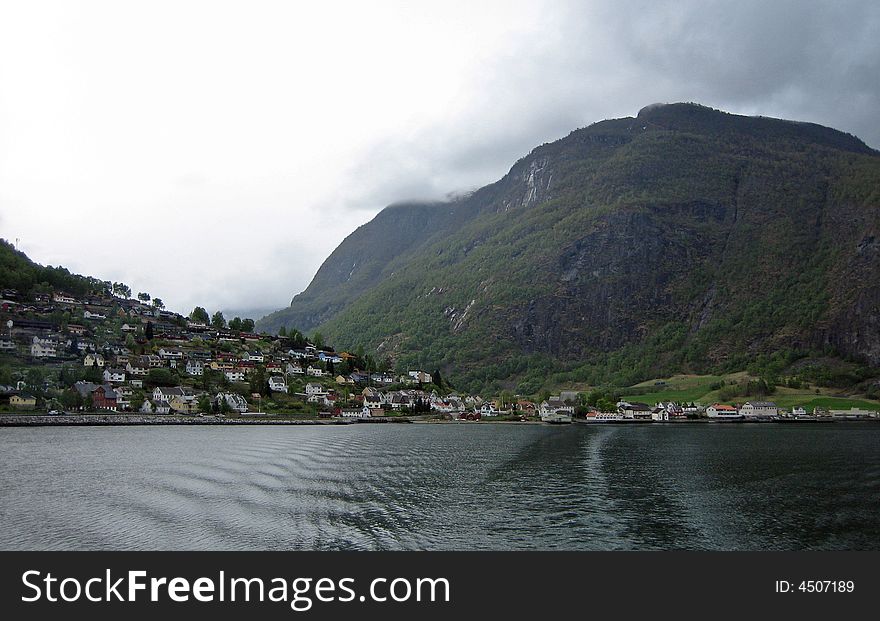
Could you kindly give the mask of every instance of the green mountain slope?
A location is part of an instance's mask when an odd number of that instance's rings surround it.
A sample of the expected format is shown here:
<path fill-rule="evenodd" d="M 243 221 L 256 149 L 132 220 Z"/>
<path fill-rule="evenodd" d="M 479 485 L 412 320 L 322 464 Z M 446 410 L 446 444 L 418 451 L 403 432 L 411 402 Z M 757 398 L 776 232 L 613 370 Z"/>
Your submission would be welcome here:
<path fill-rule="evenodd" d="M 509 386 L 533 392 L 553 373 L 563 379 L 626 384 L 662 374 L 732 370 L 777 353 L 816 350 L 880 364 L 880 156 L 854 137 L 822 126 L 772 119 L 737 116 L 691 104 L 646 107 L 637 117 L 603 121 L 538 148 L 517 163 L 502 180 L 463 199 L 447 203 L 388 208 L 345 240 L 324 264 L 312 283 L 289 307 L 258 322 L 258 328 L 276 330 L 282 325 L 320 331 L 341 345 L 376 348 L 402 365 L 439 366 L 466 388 Z"/>
<path fill-rule="evenodd" d="M 4 239 L 0 239 L 0 288 L 6 288 L 13 289 L 26 296 L 37 290 L 55 288 L 65 292 L 81 294 L 102 290 L 106 287 L 103 282 L 94 278 L 73 274 L 63 267 L 43 266 L 32 261 L 23 253 L 15 249 L 13 245 Z"/>

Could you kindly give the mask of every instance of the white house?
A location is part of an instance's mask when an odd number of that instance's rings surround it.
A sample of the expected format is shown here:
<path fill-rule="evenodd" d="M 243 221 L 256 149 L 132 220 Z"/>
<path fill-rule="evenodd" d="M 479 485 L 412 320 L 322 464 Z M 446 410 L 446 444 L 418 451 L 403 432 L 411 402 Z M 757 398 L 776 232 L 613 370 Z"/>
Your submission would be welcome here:
<path fill-rule="evenodd" d="M 102 314 L 90 312 L 89 310 L 85 310 L 82 316 L 86 319 L 98 320 L 102 320 L 106 319 L 106 316 Z"/>
<path fill-rule="evenodd" d="M 264 362 L 264 357 L 263 353 L 258 351 L 252 352 L 246 352 L 243 357 L 246 361 L 252 362 L 256 362 L 260 363 Z"/>
<path fill-rule="evenodd" d="M 246 413 L 248 410 L 248 405 L 246 400 L 241 395 L 234 393 L 218 393 L 215 398 L 215 402 L 219 402 L 222 400 L 226 402 L 232 410 L 242 413 Z"/>
<path fill-rule="evenodd" d="M 308 383 L 305 387 L 306 395 L 308 396 L 319 395 L 323 395 L 327 394 L 323 386 L 319 384 Z"/>
<path fill-rule="evenodd" d="M 303 375 L 304 371 L 302 367 L 298 364 L 291 363 L 287 363 L 286 368 L 286 372 L 289 374 Z"/>
<path fill-rule="evenodd" d="M 622 401 L 617 403 L 618 411 L 623 415 L 625 419 L 632 420 L 648 420 L 652 418 L 650 406 L 646 404 L 637 402 L 631 402 Z"/>
<path fill-rule="evenodd" d="M 202 376 L 204 373 L 204 364 L 199 360 L 188 359 L 186 363 L 185 370 L 188 375 L 197 376 Z"/>
<path fill-rule="evenodd" d="M 180 386 L 176 387 L 155 387 L 152 394 L 153 401 L 166 401 L 170 404 L 173 400 L 178 399 L 184 402 L 195 402 L 199 396 L 191 387 Z"/>
<path fill-rule="evenodd" d="M 149 372 L 149 367 L 143 363 L 139 361 L 129 361 L 126 365 L 126 370 L 130 375 L 141 376 L 147 376 Z"/>
<path fill-rule="evenodd" d="M 56 356 L 56 347 L 54 345 L 49 345 L 37 342 L 34 342 L 31 346 L 31 356 L 38 358 L 48 358 Z"/>
<path fill-rule="evenodd" d="M 320 368 L 312 367 L 310 364 L 307 368 L 306 373 L 307 375 L 317 377 L 321 377 L 324 375 L 324 371 Z"/>
<path fill-rule="evenodd" d="M 180 349 L 164 348 L 159 349 L 159 356 L 163 359 L 169 360 L 174 359 L 184 359 L 184 352 Z"/>
<path fill-rule="evenodd" d="M 270 391 L 275 392 L 279 392 L 288 393 L 288 387 L 283 377 L 281 376 L 271 376 L 268 382 Z"/>
<path fill-rule="evenodd" d="M 100 367 L 104 367 L 105 362 L 104 357 L 100 354 L 93 354 L 89 353 L 84 357 L 83 364 L 84 366 L 89 367 L 95 366 Z"/>
<path fill-rule="evenodd" d="M 362 392 L 364 399 L 363 403 L 373 409 L 380 408 L 387 402 L 384 394 L 379 392 L 369 387 Z"/>
<path fill-rule="evenodd" d="M 797 406 L 792 408 L 792 416 L 797 417 L 807 416 L 807 412 L 805 408 L 802 406 Z"/>
<path fill-rule="evenodd" d="M 322 351 L 318 353 L 318 359 L 323 362 L 341 363 L 343 359 L 336 354 Z"/>
<path fill-rule="evenodd" d="M 573 415 L 574 411 L 574 407 L 566 404 L 566 403 L 557 397 L 552 397 L 548 400 L 544 401 L 540 404 L 539 413 L 542 416 L 546 416 L 554 414 L 558 412 L 562 412 Z"/>
<path fill-rule="evenodd" d="M 775 403 L 771 402 L 746 402 L 740 409 L 740 414 L 745 417 L 755 417 L 776 416 L 778 413 L 778 409 Z"/>
<path fill-rule="evenodd" d="M 728 405 L 715 403 L 706 408 L 706 413 L 709 418 L 739 418 L 740 415 L 736 407 Z"/>
<path fill-rule="evenodd" d="M 125 382 L 126 377 L 124 369 L 116 369 L 106 368 L 103 373 L 103 377 L 105 382 L 114 383 L 121 383 Z"/>
<path fill-rule="evenodd" d="M 669 411 L 664 407 L 655 406 L 651 411 L 651 420 L 658 422 L 669 422 Z"/>
<path fill-rule="evenodd" d="M 481 406 L 480 410 L 481 416 L 493 417 L 498 416 L 499 412 L 495 408 L 494 402 L 486 402 Z"/>
<path fill-rule="evenodd" d="M 0 339 L 0 351 L 13 351 L 17 349 L 16 343 L 11 339 Z"/>
<path fill-rule="evenodd" d="M 618 412 L 604 412 L 592 411 L 587 413 L 587 420 L 593 422 L 598 422 L 621 421 L 625 419 L 622 414 Z"/>
<path fill-rule="evenodd" d="M 237 369 L 231 369 L 225 371 L 225 375 L 228 381 L 233 382 L 245 382 L 245 374 L 243 370 Z"/>
<path fill-rule="evenodd" d="M 414 371 L 408 371 L 408 375 L 411 380 L 416 383 L 430 383 L 432 380 L 431 375 L 422 371 L 416 370 Z"/>
<path fill-rule="evenodd" d="M 368 418 L 372 416 L 371 411 L 369 407 L 364 407 L 360 409 L 343 409 L 341 412 L 341 417 L 346 418 Z"/>

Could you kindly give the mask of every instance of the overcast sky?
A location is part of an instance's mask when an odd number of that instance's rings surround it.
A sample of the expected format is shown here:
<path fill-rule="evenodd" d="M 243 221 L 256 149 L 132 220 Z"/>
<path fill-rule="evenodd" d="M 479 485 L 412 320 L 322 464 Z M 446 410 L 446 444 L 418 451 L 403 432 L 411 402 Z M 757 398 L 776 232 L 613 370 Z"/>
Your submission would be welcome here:
<path fill-rule="evenodd" d="M 534 147 L 601 119 L 635 115 L 642 106 L 655 102 L 694 101 L 733 112 L 813 121 L 853 133 L 877 149 L 880 143 L 880 1 L 609 1 L 276 2 L 244 1 L 56 2 L 0 0 L 0 233 L 42 264 L 58 264 L 162 297 L 170 308 L 188 313 L 196 303 L 213 309 L 273 309 L 286 306 L 343 238 L 390 202 L 434 198 L 491 183 Z"/>

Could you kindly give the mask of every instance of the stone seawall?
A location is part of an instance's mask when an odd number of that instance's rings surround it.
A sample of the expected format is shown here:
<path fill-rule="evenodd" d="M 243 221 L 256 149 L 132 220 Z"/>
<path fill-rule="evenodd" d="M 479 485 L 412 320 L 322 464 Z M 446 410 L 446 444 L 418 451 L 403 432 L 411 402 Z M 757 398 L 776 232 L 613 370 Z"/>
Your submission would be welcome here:
<path fill-rule="evenodd" d="M 111 414 L 83 414 L 81 415 L 0 415 L 0 427 L 39 426 L 109 426 L 132 425 L 346 425 L 362 423 L 409 423 L 407 419 L 387 418 L 359 419 L 348 420 L 338 419 L 314 419 L 308 420 L 280 418 L 236 418 L 209 416 L 143 415 Z"/>

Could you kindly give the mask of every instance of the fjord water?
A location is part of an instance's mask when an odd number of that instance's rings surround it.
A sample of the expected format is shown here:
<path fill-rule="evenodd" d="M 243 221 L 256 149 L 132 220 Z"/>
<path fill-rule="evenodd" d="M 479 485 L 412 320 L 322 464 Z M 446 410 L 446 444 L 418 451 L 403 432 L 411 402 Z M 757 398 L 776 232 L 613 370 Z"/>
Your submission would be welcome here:
<path fill-rule="evenodd" d="M 566 426 L 450 424 L 446 425 L 364 425 L 334 426 L 10 428 L 0 430 L 0 549 L 815 549 L 880 549 L 880 424 Z"/>

